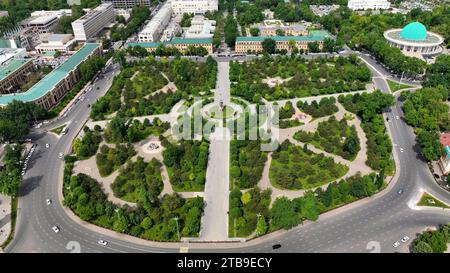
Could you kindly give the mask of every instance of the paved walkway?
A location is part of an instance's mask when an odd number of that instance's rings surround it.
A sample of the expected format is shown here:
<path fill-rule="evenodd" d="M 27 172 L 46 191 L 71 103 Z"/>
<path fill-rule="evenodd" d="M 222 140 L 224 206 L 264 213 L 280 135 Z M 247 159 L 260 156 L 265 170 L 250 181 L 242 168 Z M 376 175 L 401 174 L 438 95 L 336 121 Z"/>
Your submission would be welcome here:
<path fill-rule="evenodd" d="M 346 160 L 340 156 L 326 152 L 308 143 L 308 149 L 317 154 L 321 153 L 328 157 L 332 157 L 336 163 L 340 163 L 349 167 L 349 171 L 344 176 L 338 179 L 346 178 L 354 175 L 360 172 L 363 176 L 374 171 L 366 165 L 367 155 L 367 138 L 361 127 L 361 120 L 355 115 L 345 110 L 345 109 L 340 103 L 336 102 L 338 108 L 338 112 L 334 114 L 337 120 L 341 120 L 346 115 L 350 115 L 354 118 L 346 122 L 351 126 L 354 125 L 356 129 L 360 143 L 360 150 L 353 161 Z M 263 171 L 262 177 L 258 185 L 261 189 L 272 188 L 272 200 L 279 196 L 285 196 L 291 199 L 298 197 L 303 196 L 306 190 L 287 190 L 275 188 L 271 183 L 269 177 L 269 172 L 272 158 L 270 152 Z M 301 130 L 309 132 L 316 131 L 319 123 L 329 119 L 332 115 L 324 117 L 318 118 L 307 124 L 295 127 L 284 129 L 273 129 L 278 131 L 278 139 L 281 144 L 286 139 L 293 143 L 302 147 L 305 143 L 295 140 L 293 137 L 296 132 Z M 329 183 L 326 184 L 319 187 L 325 190 Z"/>
<path fill-rule="evenodd" d="M 229 172 L 230 150 L 230 133 L 228 129 L 221 126 L 216 128 L 215 132 L 210 135 L 209 157 L 207 170 L 204 196 L 205 206 L 204 214 L 202 220 L 199 241 L 223 241 L 228 240 L 228 218 L 229 196 Z M 230 85 L 228 73 L 229 69 L 229 62 L 218 62 L 218 75 L 217 86 L 215 92 L 215 102 L 218 103 L 221 101 L 226 105 L 229 101 L 229 91 Z"/>
<path fill-rule="evenodd" d="M 0 245 L 2 245 L 7 239 L 11 230 L 11 198 L 2 194 L 0 194 Z"/>

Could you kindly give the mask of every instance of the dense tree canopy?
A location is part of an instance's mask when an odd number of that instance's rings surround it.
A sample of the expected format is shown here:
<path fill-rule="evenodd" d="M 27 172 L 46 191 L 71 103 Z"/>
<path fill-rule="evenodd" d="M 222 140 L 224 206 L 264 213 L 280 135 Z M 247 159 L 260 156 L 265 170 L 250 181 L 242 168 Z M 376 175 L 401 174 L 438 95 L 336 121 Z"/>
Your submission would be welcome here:
<path fill-rule="evenodd" d="M 0 109 L 0 137 L 1 141 L 15 141 L 20 139 L 27 134 L 28 134 L 31 123 L 43 119 L 47 116 L 47 112 L 42 108 L 31 102 L 25 102 L 14 100 L 5 107 Z"/>

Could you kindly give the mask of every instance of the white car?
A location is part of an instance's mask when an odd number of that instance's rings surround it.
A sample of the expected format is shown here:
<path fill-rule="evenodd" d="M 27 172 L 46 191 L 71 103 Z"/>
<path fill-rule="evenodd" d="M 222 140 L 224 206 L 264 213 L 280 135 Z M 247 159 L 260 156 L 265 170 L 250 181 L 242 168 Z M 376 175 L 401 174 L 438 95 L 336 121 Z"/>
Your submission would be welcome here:
<path fill-rule="evenodd" d="M 45 145 L 47 149 L 48 147 L 49 149 L 50 145 L 48 143 Z"/>
<path fill-rule="evenodd" d="M 59 158 L 62 159 L 64 155 L 63 153 L 59 153 Z"/>
<path fill-rule="evenodd" d="M 25 171 L 22 171 L 21 174 L 23 177 L 25 175 Z"/>
<path fill-rule="evenodd" d="M 400 246 L 400 244 L 397 240 L 393 245 L 394 248 L 398 248 L 396 247 Z"/>
<path fill-rule="evenodd" d="M 109 243 L 108 242 L 103 240 L 99 240 L 98 243 L 99 244 L 105 246 Z"/>
<path fill-rule="evenodd" d="M 396 116 L 397 121 L 399 118 L 399 116 Z"/>
<path fill-rule="evenodd" d="M 407 242 L 410 238 L 409 237 L 405 235 L 401 240 L 403 243 Z"/>
<path fill-rule="evenodd" d="M 58 233 L 60 230 L 58 226 L 53 226 L 52 229 L 55 233 Z"/>
<path fill-rule="evenodd" d="M 49 205 L 53 202 L 49 199 L 47 199 L 46 202 L 47 205 Z"/>

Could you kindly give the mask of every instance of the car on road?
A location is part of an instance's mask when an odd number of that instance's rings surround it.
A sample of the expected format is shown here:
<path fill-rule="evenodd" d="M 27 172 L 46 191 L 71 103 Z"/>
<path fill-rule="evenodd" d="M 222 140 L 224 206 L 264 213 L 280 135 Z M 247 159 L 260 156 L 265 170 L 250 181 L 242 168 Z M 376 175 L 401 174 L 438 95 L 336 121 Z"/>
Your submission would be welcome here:
<path fill-rule="evenodd" d="M 399 118 L 399 116 L 396 116 L 397 121 Z"/>
<path fill-rule="evenodd" d="M 46 204 L 49 205 L 52 203 L 51 199 L 46 199 Z"/>
<path fill-rule="evenodd" d="M 274 244 L 273 246 L 272 244 L 272 249 L 277 249 L 281 248 L 281 244 Z"/>
<path fill-rule="evenodd" d="M 396 248 L 400 246 L 400 243 L 397 241 L 393 243 L 393 247 Z"/>
<path fill-rule="evenodd" d="M 22 171 L 21 174 L 23 177 L 25 175 L 25 171 Z"/>
<path fill-rule="evenodd" d="M 405 235 L 401 240 L 401 242 L 405 243 L 406 242 L 410 239 L 409 237 Z"/>
<path fill-rule="evenodd" d="M 61 159 L 65 156 L 64 155 L 61 151 L 61 153 L 59 153 L 59 159 Z"/>
<path fill-rule="evenodd" d="M 45 146 L 47 148 L 49 148 L 50 146 L 47 142 Z"/>
<path fill-rule="evenodd" d="M 52 229 L 55 233 L 58 233 L 60 230 L 61 229 L 57 226 L 53 226 Z"/>
<path fill-rule="evenodd" d="M 99 244 L 103 246 L 105 246 L 109 243 L 107 241 L 103 240 L 99 240 L 98 243 Z"/>
<path fill-rule="evenodd" d="M 101 88 L 98 86 L 95 88 L 98 90 Z"/>
<path fill-rule="evenodd" d="M 397 192 L 398 195 L 400 195 L 404 192 L 403 189 L 399 189 Z"/>

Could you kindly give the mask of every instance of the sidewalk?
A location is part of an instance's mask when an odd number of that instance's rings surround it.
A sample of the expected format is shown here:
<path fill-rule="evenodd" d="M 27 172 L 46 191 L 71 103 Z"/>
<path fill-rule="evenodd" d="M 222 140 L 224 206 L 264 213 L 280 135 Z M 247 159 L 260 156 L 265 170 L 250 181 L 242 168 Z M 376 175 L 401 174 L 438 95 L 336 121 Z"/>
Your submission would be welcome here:
<path fill-rule="evenodd" d="M 2 194 L 0 194 L 0 245 L 2 245 L 7 239 L 11 230 L 11 198 Z"/>

